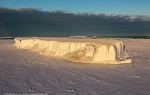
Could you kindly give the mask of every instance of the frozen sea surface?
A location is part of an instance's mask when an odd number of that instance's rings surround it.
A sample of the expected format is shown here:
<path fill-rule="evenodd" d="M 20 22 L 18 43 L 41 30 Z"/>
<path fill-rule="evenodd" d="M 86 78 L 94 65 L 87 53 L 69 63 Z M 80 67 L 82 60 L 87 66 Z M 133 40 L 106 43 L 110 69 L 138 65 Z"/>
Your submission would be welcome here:
<path fill-rule="evenodd" d="M 37 94 L 60 95 L 150 95 L 150 39 L 145 40 L 141 39 L 121 39 L 126 46 L 127 51 L 134 63 L 126 64 L 111 65 L 105 64 L 77 63 L 73 62 L 69 62 L 65 60 L 51 57 L 42 56 L 38 54 L 31 52 L 27 50 L 17 49 L 14 45 L 13 47 L 14 41 L 12 40 L 0 40 L 0 95 L 9 94 L 21 94 L 19 95 L 28 94 Z"/>

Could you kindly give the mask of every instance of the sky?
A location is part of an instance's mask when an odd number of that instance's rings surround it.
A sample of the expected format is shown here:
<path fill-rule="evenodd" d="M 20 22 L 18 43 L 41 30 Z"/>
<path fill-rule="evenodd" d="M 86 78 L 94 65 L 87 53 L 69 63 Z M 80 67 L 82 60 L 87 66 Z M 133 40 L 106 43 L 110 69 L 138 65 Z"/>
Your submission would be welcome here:
<path fill-rule="evenodd" d="M 96 13 L 113 14 L 127 14 L 138 15 L 136 14 L 145 15 L 150 15 L 150 0 L 0 0 L 0 5 L 6 7 L 21 8 L 25 7 L 40 8 L 45 11 L 56 10 L 64 10 L 74 12 L 91 12 Z"/>
<path fill-rule="evenodd" d="M 150 34 L 150 0 L 0 0 L 0 36 L 70 36 L 74 35 L 101 36 L 145 36 Z"/>

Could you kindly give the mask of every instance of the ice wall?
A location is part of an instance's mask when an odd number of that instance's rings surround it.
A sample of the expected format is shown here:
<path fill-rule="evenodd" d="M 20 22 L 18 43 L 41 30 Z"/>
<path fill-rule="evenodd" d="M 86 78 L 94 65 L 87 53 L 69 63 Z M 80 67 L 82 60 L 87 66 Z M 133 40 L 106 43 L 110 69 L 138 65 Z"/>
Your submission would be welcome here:
<path fill-rule="evenodd" d="M 53 39 L 51 38 L 47 39 L 37 38 L 15 38 L 15 46 L 22 49 L 27 49 L 38 53 L 42 55 L 57 57 L 63 58 L 70 61 L 78 62 L 97 63 L 107 63 L 111 64 L 124 63 L 130 63 L 131 61 L 131 60 L 128 55 L 125 51 L 125 48 L 122 41 L 114 40 L 101 40 L 95 39 L 97 40 L 87 39 L 67 39 L 66 37 L 64 41 L 64 38 Z"/>

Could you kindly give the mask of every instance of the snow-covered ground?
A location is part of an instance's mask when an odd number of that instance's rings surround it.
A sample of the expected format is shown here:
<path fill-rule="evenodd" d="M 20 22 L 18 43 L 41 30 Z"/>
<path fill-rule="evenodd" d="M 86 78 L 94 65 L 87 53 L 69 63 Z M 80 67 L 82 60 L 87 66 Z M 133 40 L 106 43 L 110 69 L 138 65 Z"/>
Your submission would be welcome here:
<path fill-rule="evenodd" d="M 12 40 L 0 40 L 0 95 L 26 95 L 24 94 L 31 95 L 29 94 L 37 95 L 35 94 L 48 95 L 150 95 L 150 39 L 145 40 L 143 39 L 121 39 L 124 43 L 129 54 L 133 62 L 134 63 L 124 64 L 113 65 L 103 64 L 98 64 L 69 62 L 65 60 L 49 57 L 44 56 L 31 52 L 27 50 L 17 49 L 14 45 L 13 47 L 14 41 Z"/>

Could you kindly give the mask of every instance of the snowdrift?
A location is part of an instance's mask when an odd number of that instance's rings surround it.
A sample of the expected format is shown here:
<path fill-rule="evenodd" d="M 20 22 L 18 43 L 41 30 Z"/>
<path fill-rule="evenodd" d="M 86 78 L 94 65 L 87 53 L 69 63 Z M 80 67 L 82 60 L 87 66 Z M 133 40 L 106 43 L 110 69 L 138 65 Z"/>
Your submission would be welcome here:
<path fill-rule="evenodd" d="M 98 39 L 80 38 L 15 38 L 15 44 L 14 44 L 17 48 L 26 49 L 36 52 L 42 55 L 57 57 L 63 58 L 69 61 L 79 62 L 94 63 L 106 63 L 111 64 L 126 63 L 130 63 L 131 61 L 130 57 L 128 55 L 125 51 L 125 46 L 124 46 L 122 41 L 109 39 Z"/>

